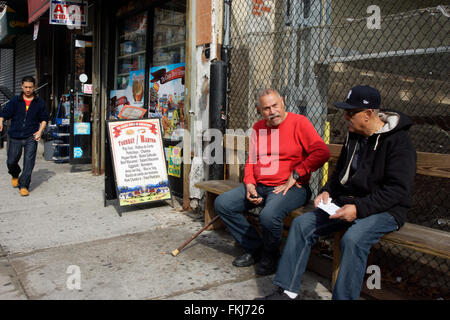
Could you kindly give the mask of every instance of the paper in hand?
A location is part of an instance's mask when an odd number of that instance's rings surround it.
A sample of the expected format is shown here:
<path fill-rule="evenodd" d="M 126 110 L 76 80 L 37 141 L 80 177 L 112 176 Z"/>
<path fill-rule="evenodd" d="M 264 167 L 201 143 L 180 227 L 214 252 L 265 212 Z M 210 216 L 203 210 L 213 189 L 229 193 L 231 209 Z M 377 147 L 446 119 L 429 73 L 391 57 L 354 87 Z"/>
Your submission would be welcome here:
<path fill-rule="evenodd" d="M 322 199 L 318 205 L 318 209 L 319 208 L 326 212 L 330 215 L 334 215 L 339 208 L 340 210 L 340 207 L 330 201 L 332 201 L 332 198 L 329 198 L 326 204 L 325 204 Z"/>

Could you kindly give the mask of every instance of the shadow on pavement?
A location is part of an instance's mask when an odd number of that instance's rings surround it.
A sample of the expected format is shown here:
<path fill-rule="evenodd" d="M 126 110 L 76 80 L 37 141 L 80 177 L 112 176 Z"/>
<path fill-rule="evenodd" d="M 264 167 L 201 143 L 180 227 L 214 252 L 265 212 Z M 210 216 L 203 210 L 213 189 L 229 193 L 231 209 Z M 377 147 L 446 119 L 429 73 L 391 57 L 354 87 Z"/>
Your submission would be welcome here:
<path fill-rule="evenodd" d="M 31 191 L 39 187 L 42 183 L 47 181 L 54 176 L 55 176 L 56 173 L 47 169 L 40 169 L 36 171 L 33 171 L 32 176 L 32 181 L 30 185 L 30 191 Z"/>

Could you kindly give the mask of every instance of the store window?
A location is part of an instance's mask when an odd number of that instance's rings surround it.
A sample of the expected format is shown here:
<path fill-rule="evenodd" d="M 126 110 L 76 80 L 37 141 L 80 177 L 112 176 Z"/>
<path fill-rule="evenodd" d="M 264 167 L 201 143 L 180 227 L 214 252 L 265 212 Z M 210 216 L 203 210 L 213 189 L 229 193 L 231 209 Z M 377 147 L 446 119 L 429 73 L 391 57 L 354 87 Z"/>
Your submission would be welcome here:
<path fill-rule="evenodd" d="M 131 16 L 119 17 L 117 24 L 115 69 L 114 84 L 110 94 L 110 102 L 109 119 L 131 119 L 141 117 L 156 117 L 161 118 L 164 132 L 164 138 L 174 140 L 180 139 L 179 129 L 183 128 L 185 64 L 186 14 L 186 2 L 179 0 L 173 0 L 156 7 L 151 7 Z"/>
<path fill-rule="evenodd" d="M 181 134 L 179 129 L 183 128 L 184 99 L 185 53 L 185 13 L 163 8 L 156 8 L 154 16 L 154 30 L 152 60 L 152 64 L 150 70 L 150 82 L 149 115 L 155 117 L 160 117 L 164 132 L 164 138 L 174 140 L 179 140 Z"/>
<path fill-rule="evenodd" d="M 184 62 L 185 60 L 184 56 L 185 52 L 185 14 L 181 12 L 177 12 L 172 10 L 156 8 L 154 18 L 154 30 L 153 53 L 153 66 L 158 66 Z"/>
<path fill-rule="evenodd" d="M 141 70 L 145 70 L 146 39 L 147 29 L 147 12 L 134 16 L 125 20 L 119 24 L 118 29 L 119 33 L 117 65 L 117 82 L 116 89 L 126 89 L 131 80 L 129 76 Z M 137 100 L 141 101 L 139 95 Z"/>

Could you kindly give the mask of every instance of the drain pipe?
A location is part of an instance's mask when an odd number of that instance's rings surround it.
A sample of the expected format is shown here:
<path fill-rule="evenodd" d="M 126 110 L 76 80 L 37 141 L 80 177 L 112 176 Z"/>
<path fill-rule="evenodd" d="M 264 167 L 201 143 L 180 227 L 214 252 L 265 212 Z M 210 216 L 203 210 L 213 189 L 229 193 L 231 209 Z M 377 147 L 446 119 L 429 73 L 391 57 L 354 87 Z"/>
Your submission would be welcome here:
<path fill-rule="evenodd" d="M 225 128 L 228 128 L 228 97 L 230 90 L 229 81 L 229 77 L 231 68 L 230 61 L 231 50 L 230 41 L 231 19 L 231 4 L 232 0 L 224 0 L 224 6 L 223 37 L 223 44 L 221 50 L 221 56 L 223 60 L 227 66 L 226 83 L 225 106 L 225 113 L 226 117 L 225 122 Z"/>

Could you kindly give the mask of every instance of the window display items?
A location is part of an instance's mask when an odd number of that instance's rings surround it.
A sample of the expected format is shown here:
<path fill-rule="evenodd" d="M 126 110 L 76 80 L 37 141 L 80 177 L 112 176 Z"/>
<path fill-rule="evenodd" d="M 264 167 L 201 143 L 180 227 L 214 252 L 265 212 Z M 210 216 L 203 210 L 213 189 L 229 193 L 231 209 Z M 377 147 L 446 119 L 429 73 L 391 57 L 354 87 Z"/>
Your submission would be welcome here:
<path fill-rule="evenodd" d="M 140 70 L 129 72 L 129 80 L 128 84 L 124 89 L 118 90 L 110 90 L 110 115 L 109 119 L 120 119 L 119 115 L 124 105 L 129 105 L 140 108 L 143 108 L 144 103 L 143 98 L 144 92 L 144 88 L 145 70 L 144 69 Z"/>
<path fill-rule="evenodd" d="M 70 119 L 70 95 L 68 94 L 63 94 L 61 98 L 61 102 L 62 106 L 61 110 L 61 114 L 58 115 L 58 117 L 68 119 Z"/>
<path fill-rule="evenodd" d="M 89 105 L 85 104 L 83 95 L 77 92 L 74 96 L 74 122 L 87 122 L 91 119 L 87 119 L 89 114 Z"/>
<path fill-rule="evenodd" d="M 160 9 L 156 9 L 154 19 L 153 53 L 152 66 L 161 66 L 184 62 L 185 58 L 185 41 L 186 37 L 185 18 L 185 13 L 179 12 L 172 10 Z"/>
<path fill-rule="evenodd" d="M 111 120 L 119 119 L 119 115 L 125 105 L 129 105 L 129 101 L 125 95 L 125 90 L 111 90 L 110 93 L 110 106 L 109 115 L 108 119 Z"/>
<path fill-rule="evenodd" d="M 146 37 L 147 25 L 147 14 L 143 13 L 125 20 L 119 25 L 117 63 L 117 68 L 116 89 L 126 89 L 132 82 L 131 73 L 145 68 Z"/>
<path fill-rule="evenodd" d="M 180 139 L 181 134 L 178 129 L 184 128 L 183 118 L 184 106 L 184 89 L 185 63 L 180 63 L 150 68 L 150 88 L 149 92 L 150 110 L 149 117 L 159 117 L 163 126 L 164 138 L 169 139 L 176 140 Z"/>
<path fill-rule="evenodd" d="M 140 119 L 144 116 L 147 111 L 146 109 L 132 106 L 128 105 L 124 105 L 118 116 L 118 118 L 123 119 Z"/>
<path fill-rule="evenodd" d="M 135 102 L 140 104 L 142 100 L 144 91 L 144 78 L 140 79 L 133 80 L 132 88 L 132 92 L 133 98 Z"/>

